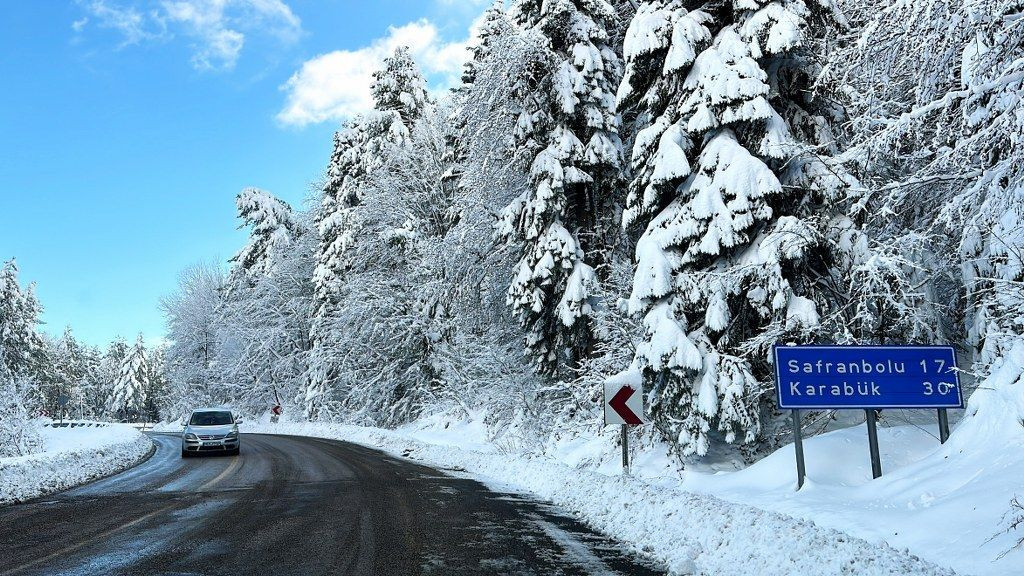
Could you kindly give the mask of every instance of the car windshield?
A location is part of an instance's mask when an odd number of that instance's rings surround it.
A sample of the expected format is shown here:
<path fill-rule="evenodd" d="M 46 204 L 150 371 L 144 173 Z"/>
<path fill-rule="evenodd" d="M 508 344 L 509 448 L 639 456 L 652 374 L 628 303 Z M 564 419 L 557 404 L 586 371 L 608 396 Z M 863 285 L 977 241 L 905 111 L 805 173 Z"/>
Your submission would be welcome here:
<path fill-rule="evenodd" d="M 197 412 L 192 414 L 189 424 L 197 426 L 208 426 L 227 425 L 233 423 L 231 412 Z"/>

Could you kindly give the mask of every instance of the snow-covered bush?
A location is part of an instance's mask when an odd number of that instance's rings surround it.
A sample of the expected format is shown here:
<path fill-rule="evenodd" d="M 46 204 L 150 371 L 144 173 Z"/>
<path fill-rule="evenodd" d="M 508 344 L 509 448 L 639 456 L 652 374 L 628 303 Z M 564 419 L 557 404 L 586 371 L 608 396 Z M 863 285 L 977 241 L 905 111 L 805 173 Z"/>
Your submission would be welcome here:
<path fill-rule="evenodd" d="M 1008 531 L 1024 530 L 1024 504 L 1019 497 L 1015 497 L 1010 504 L 1010 512 L 1007 514 L 1008 518 Z M 1024 548 L 1024 534 L 1022 534 L 1013 548 Z"/>
<path fill-rule="evenodd" d="M 1024 117 L 1020 95 L 1024 85 L 1024 33 L 1019 2 L 1011 0 L 967 0 L 960 2 L 921 0 L 861 0 L 844 3 L 855 32 L 831 60 L 829 83 L 842 86 L 843 100 L 851 115 L 851 146 L 847 155 L 865 186 L 857 203 L 867 221 L 886 222 L 893 228 L 934 234 L 933 255 L 919 265 L 949 269 L 960 268 L 960 277 L 947 298 L 958 302 L 951 310 L 964 310 L 961 320 L 980 375 L 988 374 L 1024 333 L 1024 159 Z"/>
<path fill-rule="evenodd" d="M 0 379 L 0 458 L 28 455 L 41 449 L 41 441 L 31 414 L 27 406 L 27 395 L 26 391 L 29 387 L 29 383 L 24 381 L 18 382 L 12 379 Z"/>

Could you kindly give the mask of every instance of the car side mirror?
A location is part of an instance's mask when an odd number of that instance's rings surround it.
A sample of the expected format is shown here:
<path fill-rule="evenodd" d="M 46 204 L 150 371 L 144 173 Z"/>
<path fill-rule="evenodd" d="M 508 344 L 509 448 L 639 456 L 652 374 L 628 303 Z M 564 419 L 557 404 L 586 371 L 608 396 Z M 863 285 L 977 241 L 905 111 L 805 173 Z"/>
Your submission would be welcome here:
<path fill-rule="evenodd" d="M 244 420 L 240 418 L 238 418 L 235 420 L 235 424 L 240 424 L 244 422 Z"/>

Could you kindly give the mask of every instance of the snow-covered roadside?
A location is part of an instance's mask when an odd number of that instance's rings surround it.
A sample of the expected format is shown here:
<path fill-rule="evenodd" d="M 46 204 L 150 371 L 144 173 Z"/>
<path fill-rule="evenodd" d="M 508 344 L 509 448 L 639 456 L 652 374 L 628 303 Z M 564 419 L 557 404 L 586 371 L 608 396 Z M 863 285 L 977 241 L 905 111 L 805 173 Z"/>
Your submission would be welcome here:
<path fill-rule="evenodd" d="M 871 543 L 811 522 L 689 491 L 670 482 L 605 474 L 591 470 L 575 468 L 551 459 L 499 452 L 493 445 L 485 444 L 480 423 L 455 423 L 441 429 L 409 428 L 393 431 L 339 424 L 258 422 L 243 426 L 243 431 L 299 435 L 346 440 L 381 449 L 393 455 L 415 459 L 442 468 L 461 469 L 495 488 L 529 493 L 552 502 L 583 519 L 594 528 L 666 563 L 674 574 L 745 574 L 802 575 L 854 574 L 858 575 L 953 574 L 949 571 L 881 543 Z"/>
<path fill-rule="evenodd" d="M 41 427 L 40 432 L 44 447 L 44 451 L 30 455 L 0 459 L 0 504 L 19 502 L 70 488 L 121 471 L 138 463 L 149 454 L 153 446 L 149 439 L 130 426 L 114 424 L 91 424 L 72 427 Z"/>

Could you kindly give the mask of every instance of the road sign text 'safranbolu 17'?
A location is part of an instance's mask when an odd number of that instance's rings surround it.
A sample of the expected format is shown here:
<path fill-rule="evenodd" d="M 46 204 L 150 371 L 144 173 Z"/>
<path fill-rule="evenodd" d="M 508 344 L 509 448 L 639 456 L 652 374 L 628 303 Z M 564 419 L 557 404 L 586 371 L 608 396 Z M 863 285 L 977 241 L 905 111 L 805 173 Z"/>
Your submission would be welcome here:
<path fill-rule="evenodd" d="M 776 346 L 774 351 L 779 409 L 960 408 L 963 404 L 954 348 L 940 346 Z"/>

